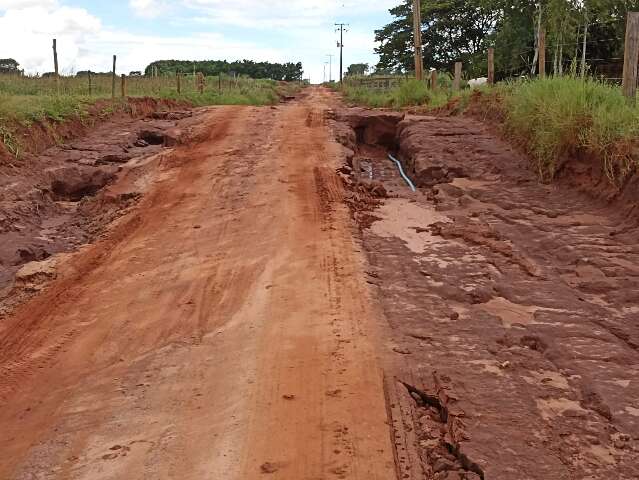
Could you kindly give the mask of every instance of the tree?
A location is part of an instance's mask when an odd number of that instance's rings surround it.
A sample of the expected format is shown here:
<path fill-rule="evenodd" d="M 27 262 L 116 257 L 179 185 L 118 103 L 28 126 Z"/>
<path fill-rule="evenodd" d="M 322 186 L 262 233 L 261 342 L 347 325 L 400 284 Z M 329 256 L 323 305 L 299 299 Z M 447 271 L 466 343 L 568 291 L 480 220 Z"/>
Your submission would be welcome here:
<path fill-rule="evenodd" d="M 425 68 L 450 69 L 456 61 L 461 61 L 469 67 L 487 47 L 487 41 L 499 22 L 501 10 L 493 7 L 493 2 L 483 0 L 422 1 L 422 37 L 424 48 L 423 53 Z M 390 24 L 375 32 L 377 41 L 381 44 L 375 51 L 381 56 L 377 69 L 390 70 L 398 73 L 412 71 L 414 67 L 413 53 L 412 0 L 405 0 L 398 6 L 389 11 L 396 19 Z"/>
<path fill-rule="evenodd" d="M 351 64 L 348 68 L 346 74 L 348 76 L 361 76 L 366 75 L 369 69 L 369 65 L 365 63 L 359 63 L 355 64 Z"/>
<path fill-rule="evenodd" d="M 0 59 L 0 74 L 13 74 L 20 73 L 19 67 L 19 63 L 15 60 L 11 58 L 5 59 Z"/>
<path fill-rule="evenodd" d="M 295 63 L 287 63 L 283 64 L 266 62 L 256 62 L 249 60 L 230 62 L 223 60 L 191 61 L 176 60 L 163 60 L 156 61 L 147 66 L 144 73 L 147 76 L 151 76 L 154 66 L 159 75 L 175 75 L 176 71 L 185 72 L 200 72 L 207 76 L 216 76 L 222 74 L 230 75 L 233 74 L 258 79 L 270 79 L 282 81 L 297 81 L 302 80 L 303 68 L 301 62 Z"/>

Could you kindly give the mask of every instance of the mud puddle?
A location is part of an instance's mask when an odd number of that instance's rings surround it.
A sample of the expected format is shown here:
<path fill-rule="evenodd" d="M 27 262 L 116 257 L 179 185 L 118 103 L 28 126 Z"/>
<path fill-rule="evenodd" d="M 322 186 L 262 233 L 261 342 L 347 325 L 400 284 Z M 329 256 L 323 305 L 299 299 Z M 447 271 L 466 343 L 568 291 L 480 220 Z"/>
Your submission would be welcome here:
<path fill-rule="evenodd" d="M 392 417 L 399 477 L 411 479 L 497 478 L 502 479 L 635 478 L 639 477 L 639 347 L 638 298 L 639 231 L 617 209 L 565 185 L 539 185 L 526 160 L 474 119 L 399 115 L 352 108 L 336 115 L 335 133 L 351 159 L 343 175 L 352 192 L 349 204 L 361 230 L 361 238 L 370 266 L 370 274 L 387 318 L 387 395 Z M 438 434 L 442 418 L 426 399 L 443 395 L 458 419 L 456 434 Z M 385 156 L 394 151 L 419 189 L 412 194 Z"/>

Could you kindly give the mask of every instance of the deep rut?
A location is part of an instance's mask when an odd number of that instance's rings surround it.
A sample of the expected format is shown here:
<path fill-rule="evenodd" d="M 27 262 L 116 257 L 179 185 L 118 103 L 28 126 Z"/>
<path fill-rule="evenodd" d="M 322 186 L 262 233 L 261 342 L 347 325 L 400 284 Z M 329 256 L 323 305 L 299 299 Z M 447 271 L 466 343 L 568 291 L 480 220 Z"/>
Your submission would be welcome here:
<path fill-rule="evenodd" d="M 541 480 L 631 478 L 639 477 L 639 358 L 636 347 L 639 336 L 637 222 L 622 215 L 630 208 L 618 208 L 583 194 L 565 183 L 540 185 L 526 160 L 481 124 L 469 118 L 402 117 L 383 112 L 351 110 L 337 116 L 356 131 L 350 134 L 338 125 L 341 140 L 356 153 L 352 165 L 363 164 L 360 176 L 371 174 L 376 191 L 389 192 L 386 200 L 359 198 L 351 204 L 362 229 L 363 241 L 388 324 L 387 389 L 401 473 L 408 479 L 537 479 Z M 442 451 L 430 425 L 437 410 L 427 399 L 445 393 L 464 425 L 463 438 L 444 439 L 448 452 Z M 421 190 L 412 195 L 386 157 L 388 147 L 397 152 Z M 462 465 L 459 451 L 477 468 Z M 388 144 L 388 131 L 395 132 L 394 143 Z M 443 382 L 433 382 L 434 371 Z M 352 188 L 361 196 L 362 186 Z"/>

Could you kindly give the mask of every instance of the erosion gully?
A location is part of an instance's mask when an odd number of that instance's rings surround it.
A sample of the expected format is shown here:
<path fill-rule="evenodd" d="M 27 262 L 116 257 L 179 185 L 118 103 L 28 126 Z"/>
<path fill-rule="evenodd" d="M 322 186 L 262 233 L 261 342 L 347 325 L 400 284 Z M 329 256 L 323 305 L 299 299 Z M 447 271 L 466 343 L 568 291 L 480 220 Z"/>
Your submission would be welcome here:
<path fill-rule="evenodd" d="M 471 118 L 419 116 L 344 107 L 332 91 L 315 87 L 276 107 L 215 107 L 109 124 L 66 146 L 56 147 L 26 162 L 41 169 L 13 167 L 2 169 L 0 369 L 0 478 L 15 479 L 343 479 L 474 480 L 639 479 L 639 255 L 637 223 L 631 208 L 585 193 L 589 180 L 539 184 L 526 159 L 485 125 Z M 396 155 L 418 188 L 413 194 L 387 155 Z"/>

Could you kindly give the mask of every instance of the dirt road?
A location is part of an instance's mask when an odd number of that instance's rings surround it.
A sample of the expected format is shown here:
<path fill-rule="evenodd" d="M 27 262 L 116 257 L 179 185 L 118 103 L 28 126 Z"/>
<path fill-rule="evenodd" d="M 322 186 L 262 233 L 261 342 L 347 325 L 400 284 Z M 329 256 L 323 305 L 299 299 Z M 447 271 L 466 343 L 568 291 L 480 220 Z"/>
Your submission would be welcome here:
<path fill-rule="evenodd" d="M 321 89 L 312 89 L 296 102 L 275 108 L 227 107 L 212 110 L 204 117 L 198 142 L 166 155 L 147 195 L 131 213 L 119 220 L 101 240 L 82 249 L 65 262 L 51 286 L 4 321 L 0 336 L 0 478 L 5 479 L 286 479 L 391 479 L 395 474 L 380 369 L 374 348 L 378 311 L 363 279 L 363 260 L 351 233 L 348 212 L 341 203 L 342 187 L 335 174 L 340 151 L 330 137 L 324 119 L 332 97 Z"/>
<path fill-rule="evenodd" d="M 411 116 L 355 110 L 342 115 L 356 132 L 355 158 L 361 166 L 361 176 L 382 184 L 389 195 L 373 208 L 355 208 L 370 266 L 370 281 L 377 286 L 387 325 L 383 335 L 389 352 L 384 363 L 396 442 L 407 453 L 399 461 L 405 479 L 595 480 L 639 478 L 639 248 L 639 225 L 632 213 L 637 206 L 625 198 L 594 198 L 595 191 L 610 190 L 609 180 L 602 177 L 601 161 L 593 163 L 591 178 L 585 160 L 568 160 L 561 178 L 551 185 L 541 185 L 527 160 L 482 123 L 470 118 Z M 387 157 L 389 148 L 397 154 L 420 189 L 413 194 Z"/>
<path fill-rule="evenodd" d="M 112 208 L 108 221 L 121 215 L 101 237 L 58 263 L 57 278 L 0 324 L 0 479 L 106 479 L 457 480 L 629 480 L 639 478 L 639 266 L 637 205 L 632 196 L 602 195 L 612 190 L 598 163 L 567 160 L 557 184 L 541 185 L 526 158 L 477 120 L 342 108 L 335 95 L 321 88 L 308 88 L 295 101 L 270 108 L 224 107 L 199 111 L 179 126 L 189 126 L 186 145 L 168 149 L 158 146 L 157 155 L 129 159 L 105 194 L 79 205 L 90 214 L 108 199 L 130 199 L 131 184 L 145 193 L 138 205 Z M 411 192 L 388 157 L 389 151 L 399 157 L 418 189 Z M 83 231 L 71 215 L 66 222 Z M 36 221 L 32 231 L 43 241 Z"/>

